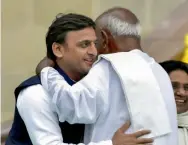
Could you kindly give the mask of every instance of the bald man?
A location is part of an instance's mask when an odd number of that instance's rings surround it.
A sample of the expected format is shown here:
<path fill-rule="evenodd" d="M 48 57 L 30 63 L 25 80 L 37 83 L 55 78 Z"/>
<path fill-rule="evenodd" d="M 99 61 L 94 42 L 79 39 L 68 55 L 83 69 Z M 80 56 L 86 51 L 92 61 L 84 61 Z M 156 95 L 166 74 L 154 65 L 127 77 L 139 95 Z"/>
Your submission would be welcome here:
<path fill-rule="evenodd" d="M 131 120 L 133 125 L 136 124 L 138 129 L 142 129 L 147 126 L 146 124 L 153 116 L 158 122 L 156 123 L 153 119 L 154 125 L 152 137 L 154 138 L 154 144 L 159 145 L 165 145 L 169 144 L 173 145 L 177 145 L 177 128 L 175 102 L 171 85 L 168 76 L 162 68 L 150 57 L 141 51 L 140 38 L 140 26 L 139 21 L 135 15 L 129 10 L 122 8 L 112 8 L 97 18 L 96 22 L 100 31 L 97 32 L 99 40 L 101 40 L 98 45 L 100 54 L 106 54 L 114 52 L 112 55 L 102 55 L 86 77 L 71 87 L 64 80 L 53 68 L 46 68 L 42 71 L 41 76 L 42 83 L 44 87 L 53 98 L 53 103 L 55 104 L 55 108 L 59 116 L 59 120 L 63 122 L 65 120 L 71 123 L 87 123 L 85 131 L 85 143 L 96 142 L 103 140 L 111 139 L 115 131 L 127 120 Z M 137 107 L 132 102 L 138 103 L 134 97 L 139 97 L 139 96 L 143 97 L 143 102 L 153 97 L 147 105 L 152 105 L 148 108 L 143 106 Z M 146 114 L 144 111 L 152 113 L 147 110 L 153 110 L 153 114 L 158 112 L 159 119 L 151 114 L 151 116 L 142 116 L 142 114 Z M 136 80 L 135 84 L 140 82 L 140 86 L 130 84 Z M 133 132 L 135 128 L 133 127 L 127 132 L 129 133 Z M 134 71 L 136 70 L 140 71 L 140 75 Z M 131 78 L 133 73 L 135 75 L 135 79 Z M 132 93 L 138 96 L 131 96 Z M 144 80 L 140 76 L 145 76 Z M 159 123 L 162 119 L 163 124 Z M 123 81 L 126 85 L 122 85 Z M 128 100 L 132 97 L 132 101 Z M 116 52 L 123 52 L 121 53 L 114 53 Z M 128 79 L 134 79 L 131 81 Z M 148 122 L 149 125 L 152 122 Z M 160 106 L 155 106 L 157 104 Z"/>

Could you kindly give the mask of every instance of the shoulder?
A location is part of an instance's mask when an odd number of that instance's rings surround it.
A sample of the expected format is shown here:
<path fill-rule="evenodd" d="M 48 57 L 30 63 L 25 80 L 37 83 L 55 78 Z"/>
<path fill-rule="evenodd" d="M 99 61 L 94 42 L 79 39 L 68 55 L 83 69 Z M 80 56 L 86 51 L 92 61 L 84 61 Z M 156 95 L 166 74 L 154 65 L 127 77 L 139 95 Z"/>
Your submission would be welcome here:
<path fill-rule="evenodd" d="M 96 79 L 93 81 L 99 82 L 103 80 L 103 81 L 107 81 L 109 79 L 110 69 L 109 70 L 110 63 L 106 60 L 102 58 L 98 61 L 98 62 L 94 64 L 92 68 L 90 70 L 87 76 L 85 76 L 89 78 Z"/>
<path fill-rule="evenodd" d="M 33 76 L 29 78 L 24 81 L 17 87 L 16 88 L 14 92 L 16 99 L 17 97 L 22 90 L 29 87 L 34 85 L 41 84 L 40 77 L 36 75 L 34 76 Z"/>
<path fill-rule="evenodd" d="M 109 71 L 110 63 L 110 62 L 102 58 L 100 60 L 94 64 L 90 71 L 91 72 L 99 72 L 96 74 L 104 73 L 105 71 L 105 74 L 108 69 Z"/>
<path fill-rule="evenodd" d="M 157 63 L 156 63 L 154 64 L 153 65 L 153 72 L 159 85 L 161 92 L 166 103 L 167 101 L 168 105 L 170 103 L 174 103 L 174 94 L 171 82 L 169 76 L 163 68 Z"/>
<path fill-rule="evenodd" d="M 159 80 L 157 81 L 161 81 L 163 82 L 159 82 L 165 85 L 167 85 L 171 87 L 171 82 L 169 76 L 165 70 L 156 62 L 152 64 L 152 68 L 153 72 L 157 78 Z"/>
<path fill-rule="evenodd" d="M 79 82 L 85 83 L 83 84 L 87 84 L 87 85 L 88 86 L 92 86 L 90 87 L 100 90 L 101 92 L 103 88 L 104 91 L 106 87 L 107 88 L 109 83 L 110 77 L 110 63 L 104 59 L 100 59 L 97 63 L 96 62 L 89 72 L 88 75 L 87 75 Z M 89 84 L 90 82 L 90 85 L 88 85 Z"/>
<path fill-rule="evenodd" d="M 33 107 L 37 108 L 42 106 L 44 107 L 49 105 L 51 101 L 50 97 L 49 96 L 45 90 L 42 86 L 41 84 L 36 84 L 38 85 L 35 85 L 28 87 L 24 89 L 19 93 L 17 101 L 17 105 L 18 109 L 21 108 L 26 107 L 30 109 L 30 106 Z"/>

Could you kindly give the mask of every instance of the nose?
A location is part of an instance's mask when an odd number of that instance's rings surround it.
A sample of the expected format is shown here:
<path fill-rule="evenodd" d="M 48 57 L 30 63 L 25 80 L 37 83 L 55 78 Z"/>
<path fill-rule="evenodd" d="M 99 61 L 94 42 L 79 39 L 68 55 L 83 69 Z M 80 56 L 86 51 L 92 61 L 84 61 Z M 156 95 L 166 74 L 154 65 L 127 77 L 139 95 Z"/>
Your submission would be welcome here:
<path fill-rule="evenodd" d="M 183 89 L 182 87 L 178 89 L 176 93 L 178 96 L 184 96 L 186 92 L 185 93 L 184 87 Z"/>
<path fill-rule="evenodd" d="M 95 43 L 93 42 L 89 48 L 87 52 L 90 56 L 96 57 L 98 53 L 97 50 Z"/>

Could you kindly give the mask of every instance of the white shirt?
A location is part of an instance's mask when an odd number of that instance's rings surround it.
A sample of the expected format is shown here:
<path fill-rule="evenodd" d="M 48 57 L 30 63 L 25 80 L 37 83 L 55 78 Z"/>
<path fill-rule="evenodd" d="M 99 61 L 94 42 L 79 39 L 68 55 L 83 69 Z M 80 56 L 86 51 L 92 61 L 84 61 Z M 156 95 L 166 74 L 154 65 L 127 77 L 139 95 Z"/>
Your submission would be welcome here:
<path fill-rule="evenodd" d="M 17 106 L 19 113 L 25 124 L 31 140 L 33 145 L 68 145 L 65 143 L 63 143 L 63 140 L 60 127 L 59 126 L 59 122 L 57 113 L 53 111 L 52 107 L 52 100 L 47 93 L 43 88 L 41 85 L 35 85 L 30 87 L 29 87 L 20 92 L 17 102 Z M 101 141 L 97 143 L 91 143 L 88 145 L 112 145 L 111 139 L 106 141 Z M 79 144 L 82 145 L 84 144 Z"/>
<path fill-rule="evenodd" d="M 47 84 L 43 83 L 44 88 L 49 89 L 50 96 L 53 96 L 53 100 L 52 100 L 55 105 L 55 109 L 59 116 L 59 120 L 62 122 L 66 120 L 70 123 L 84 123 L 86 124 L 84 141 L 86 144 L 90 142 L 97 142 L 101 140 L 108 140 L 112 138 L 116 130 L 123 124 L 130 119 L 126 102 L 120 82 L 118 76 L 116 75 L 109 62 L 102 60 L 92 68 L 87 76 L 77 83 L 71 87 L 66 83 L 64 82 L 62 77 L 55 71 L 50 72 L 50 77 L 42 75 L 42 80 L 44 80 L 43 77 L 48 79 Z M 151 63 L 152 59 L 146 54 L 138 50 L 133 50 L 145 59 L 151 67 L 152 70 L 159 84 L 167 109 L 169 116 L 172 129 L 172 133 L 159 137 L 155 138 L 154 145 L 177 145 L 177 126 L 176 109 L 174 97 L 173 92 L 169 78 L 165 71 L 156 63 Z M 127 132 L 132 132 L 130 127 L 130 130 Z M 52 86 L 49 88 L 47 87 Z"/>

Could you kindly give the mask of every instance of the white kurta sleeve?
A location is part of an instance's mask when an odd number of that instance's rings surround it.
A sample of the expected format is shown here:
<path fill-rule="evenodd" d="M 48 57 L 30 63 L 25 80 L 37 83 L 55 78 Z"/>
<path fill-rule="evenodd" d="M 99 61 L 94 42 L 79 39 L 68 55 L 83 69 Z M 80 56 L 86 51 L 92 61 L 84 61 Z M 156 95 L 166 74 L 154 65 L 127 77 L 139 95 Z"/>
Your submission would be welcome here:
<path fill-rule="evenodd" d="M 100 63 L 96 64 L 90 71 L 88 75 L 84 77 L 81 81 L 72 86 L 70 86 L 58 72 L 54 69 L 50 67 L 47 67 L 42 70 L 41 75 L 41 81 L 43 86 L 53 98 L 52 101 L 55 105 L 55 107 L 59 117 L 59 120 L 62 122 L 66 120 L 70 123 L 79 123 L 90 124 L 95 122 L 108 100 L 107 99 L 107 95 L 105 91 L 108 85 L 108 72 L 107 68 L 109 68 L 105 65 L 105 61 Z"/>
<path fill-rule="evenodd" d="M 41 85 L 36 85 L 23 90 L 19 95 L 17 102 L 17 106 L 19 113 L 25 124 L 31 140 L 34 145 L 74 145 L 72 144 L 63 143 L 63 140 L 61 130 L 59 126 L 59 123 L 57 114 L 52 111 L 51 100 L 45 93 Z M 105 141 L 101 141 L 97 143 L 90 143 L 87 145 L 112 145 L 112 142 L 109 140 Z M 84 145 L 83 143 L 79 143 L 78 145 Z"/>

